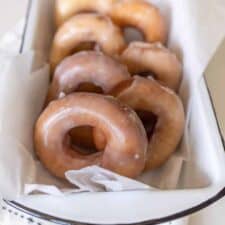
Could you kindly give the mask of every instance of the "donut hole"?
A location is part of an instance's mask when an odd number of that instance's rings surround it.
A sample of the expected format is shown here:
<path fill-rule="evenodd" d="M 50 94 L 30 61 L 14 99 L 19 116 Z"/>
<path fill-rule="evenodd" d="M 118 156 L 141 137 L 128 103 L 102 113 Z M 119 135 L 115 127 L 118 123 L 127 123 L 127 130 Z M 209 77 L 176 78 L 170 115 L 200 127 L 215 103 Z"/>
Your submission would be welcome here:
<path fill-rule="evenodd" d="M 74 55 L 73 54 L 78 52 L 80 51 L 84 51 L 91 50 L 95 49 L 96 45 L 96 43 L 94 42 L 80 42 L 80 44 L 71 50 L 70 55 Z"/>
<path fill-rule="evenodd" d="M 94 143 L 93 134 L 93 127 L 89 126 L 78 126 L 80 127 L 76 127 L 70 130 L 68 134 L 69 134 L 69 144 L 72 148 L 75 151 L 80 153 L 81 154 L 86 155 L 91 154 L 97 152 L 97 150 Z"/>
<path fill-rule="evenodd" d="M 139 76 L 146 77 L 146 78 L 151 77 L 155 79 L 157 79 L 157 75 L 153 72 L 148 70 L 145 70 L 141 71 L 136 72 L 138 71 L 136 71 L 130 74 L 134 75 L 138 74 Z"/>
<path fill-rule="evenodd" d="M 81 92 L 91 92 L 96 93 L 103 94 L 103 91 L 101 87 L 89 82 L 83 82 L 85 83 L 81 83 L 76 90 L 76 91 Z"/>
<path fill-rule="evenodd" d="M 155 74 L 149 71 L 142 71 L 138 73 L 139 76 L 146 77 L 150 76 L 154 78 L 155 78 Z"/>
<path fill-rule="evenodd" d="M 142 110 L 136 110 L 136 112 L 141 120 L 145 128 L 148 138 L 151 138 L 154 131 L 157 120 L 157 117 L 152 113 L 148 111 Z"/>
<path fill-rule="evenodd" d="M 81 51 L 88 51 L 92 50 L 97 51 L 102 51 L 101 46 L 97 43 L 93 41 L 94 42 L 89 41 L 91 42 L 80 42 L 79 45 L 78 45 L 72 49 L 71 50 L 69 54 L 70 55 L 72 55 Z"/>
<path fill-rule="evenodd" d="M 76 15 L 83 14 L 97 14 L 98 13 L 97 10 L 91 9 L 83 9 L 81 10 L 77 12 L 76 11 Z"/>
<path fill-rule="evenodd" d="M 144 36 L 142 32 L 138 29 L 134 27 L 125 27 L 124 30 L 124 36 L 127 43 L 129 43 L 133 41 L 144 41 Z"/>

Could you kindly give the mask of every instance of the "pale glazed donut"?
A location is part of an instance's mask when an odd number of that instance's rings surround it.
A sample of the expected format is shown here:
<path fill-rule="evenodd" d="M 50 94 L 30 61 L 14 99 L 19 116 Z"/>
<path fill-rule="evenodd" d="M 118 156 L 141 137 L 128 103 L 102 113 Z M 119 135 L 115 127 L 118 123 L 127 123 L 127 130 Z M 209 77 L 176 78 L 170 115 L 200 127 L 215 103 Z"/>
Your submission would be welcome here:
<path fill-rule="evenodd" d="M 112 89 L 122 81 L 130 78 L 130 75 L 126 67 L 121 64 L 111 57 L 107 56 L 100 52 L 90 51 L 83 51 L 68 57 L 61 62 L 57 67 L 51 84 L 49 90 L 47 98 L 47 103 L 53 100 L 59 98 L 63 92 L 63 96 L 75 91 L 84 83 L 89 83 L 89 85 L 83 86 L 82 90 L 92 92 L 97 90 L 95 89 L 91 88 L 91 84 L 94 84 L 101 88 L 105 94 L 112 90 Z M 93 141 L 92 133 L 92 129 L 88 127 L 84 127 L 82 128 L 78 128 L 71 130 L 71 136 L 73 141 L 83 147 L 88 148 L 95 148 L 95 145 L 98 150 L 103 150 L 105 146 L 105 140 L 104 135 L 102 139 L 103 144 L 101 146 Z"/>
<path fill-rule="evenodd" d="M 153 5 L 145 1 L 141 0 L 119 0 L 114 3 L 112 9 L 110 13 L 111 19 L 112 17 L 113 22 L 122 27 L 134 27 L 140 30 L 144 34 L 145 41 L 150 42 L 160 42 L 165 43 L 167 38 L 167 30 L 166 25 L 164 19 L 157 8 Z"/>
<path fill-rule="evenodd" d="M 83 12 L 92 11 L 100 13 L 106 15 L 108 14 L 112 7 L 113 2 L 117 1 L 115 0 L 56 0 L 55 7 L 55 22 L 57 27 L 58 27 L 75 14 Z"/>
<path fill-rule="evenodd" d="M 125 49 L 126 45 L 122 32 L 116 25 L 114 25 L 108 17 L 102 15 L 91 13 L 87 13 L 83 14 L 79 14 L 71 18 L 60 27 L 57 32 L 53 40 L 51 52 L 50 56 L 50 60 L 51 70 L 54 71 L 54 68 L 67 56 L 73 53 L 73 50 L 77 48 L 81 43 L 88 42 L 92 42 L 96 43 L 101 50 L 108 55 L 116 57 L 118 55 Z"/>
<path fill-rule="evenodd" d="M 64 59 L 57 67 L 51 84 L 48 93 L 47 102 L 59 98 L 61 93 L 68 94 L 75 91 L 81 84 L 86 83 L 92 83 L 96 85 L 102 89 L 104 93 L 107 93 L 113 89 L 117 85 L 122 81 L 129 79 L 130 75 L 126 67 L 110 57 L 100 52 L 92 51 L 84 51 L 75 54 Z"/>
<path fill-rule="evenodd" d="M 113 95 L 117 97 L 119 101 L 128 105 L 132 108 L 136 110 L 145 110 L 151 112 L 157 116 L 157 122 L 152 136 L 149 141 L 147 155 L 146 170 L 151 170 L 159 167 L 165 163 L 170 156 L 175 150 L 182 136 L 184 128 L 185 119 L 183 106 L 181 101 L 179 97 L 172 90 L 160 85 L 159 83 L 152 78 L 147 79 L 138 76 L 134 76 L 132 80 L 123 84 L 121 83 L 118 87 L 113 90 Z"/>
<path fill-rule="evenodd" d="M 175 54 L 165 47 L 160 43 L 153 43 L 133 42 L 129 44 L 127 49 L 122 53 L 121 58 L 122 62 L 128 66 L 129 71 L 133 74 L 138 74 L 142 72 L 149 72 L 148 76 L 152 72 L 157 80 L 162 84 L 174 90 L 177 90 L 179 86 L 181 80 L 182 66 L 180 62 L 177 58 Z"/>
<path fill-rule="evenodd" d="M 134 111 L 128 107 L 121 104 L 112 97 L 96 94 L 95 93 L 73 93 L 61 99 L 51 102 L 40 116 L 35 126 L 35 146 L 37 154 L 44 165 L 51 173 L 58 177 L 63 178 L 66 171 L 80 169 L 87 166 L 94 165 L 99 165 L 105 168 L 125 176 L 132 177 L 136 177 L 141 173 L 144 168 L 147 146 L 147 137 L 143 126 L 140 120 Z M 72 128 L 85 125 L 95 127 L 104 132 L 107 142 L 104 152 L 100 152 L 84 156 L 75 151 L 65 140 L 68 133 Z"/>

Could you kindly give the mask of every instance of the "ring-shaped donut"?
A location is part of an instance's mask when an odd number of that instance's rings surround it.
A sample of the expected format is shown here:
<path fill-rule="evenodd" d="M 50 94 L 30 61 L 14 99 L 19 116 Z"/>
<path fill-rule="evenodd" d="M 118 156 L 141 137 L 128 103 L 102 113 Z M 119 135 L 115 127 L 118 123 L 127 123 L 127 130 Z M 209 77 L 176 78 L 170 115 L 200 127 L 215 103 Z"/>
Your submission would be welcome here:
<path fill-rule="evenodd" d="M 122 32 L 119 27 L 113 24 L 109 18 L 105 16 L 93 13 L 85 13 L 76 15 L 65 22 L 57 31 L 53 40 L 52 45 L 50 56 L 50 61 L 51 71 L 53 72 L 56 66 L 67 56 L 73 53 L 74 49 L 75 49 L 82 43 L 93 42 L 106 54 L 111 56 L 116 57 L 125 49 L 126 45 Z"/>
<path fill-rule="evenodd" d="M 38 156 L 47 169 L 54 175 L 63 179 L 66 171 L 80 169 L 87 166 L 94 165 L 98 165 L 125 176 L 132 177 L 137 177 L 141 173 L 144 168 L 147 146 L 147 137 L 143 126 L 140 120 L 134 111 L 128 107 L 120 103 L 112 97 L 96 94 L 82 92 L 84 93 L 74 93 L 56 101 L 52 101 L 42 113 L 39 118 L 35 126 L 35 148 Z M 85 125 L 95 127 L 103 131 L 107 141 L 104 151 L 88 155 L 83 155 L 75 151 L 65 140 L 68 133 L 74 127 Z"/>
<path fill-rule="evenodd" d="M 123 28 L 128 27 L 132 27 L 136 28 L 141 31 L 144 36 L 145 41 L 150 42 L 158 42 L 165 43 L 167 39 L 167 30 L 166 26 L 165 21 L 158 8 L 153 5 L 152 4 L 142 0 L 119 0 L 114 3 L 111 12 L 110 10 L 110 15 L 114 23 Z"/>
<path fill-rule="evenodd" d="M 116 60 L 100 52 L 92 51 L 82 51 L 66 58 L 58 65 L 55 71 L 48 93 L 47 102 L 49 102 L 60 97 L 61 93 L 65 95 L 76 91 L 79 86 L 84 83 L 90 83 L 95 85 L 101 88 L 104 94 L 106 94 L 112 90 L 116 86 L 121 82 L 130 78 L 130 75 L 126 67 L 120 63 Z"/>
<path fill-rule="evenodd" d="M 47 103 L 53 100 L 61 97 L 77 90 L 82 84 L 86 83 L 82 90 L 90 92 L 93 92 L 97 89 L 91 88 L 92 83 L 97 86 L 106 94 L 110 91 L 117 85 L 121 82 L 130 78 L 130 75 L 127 68 L 114 59 L 100 52 L 92 51 L 83 51 L 68 57 L 61 62 L 57 67 L 52 81 L 49 90 L 47 99 Z M 70 133 L 73 143 L 85 148 L 92 149 L 103 150 L 105 147 L 105 139 L 102 134 L 102 144 L 94 143 L 92 128 L 88 127 L 77 127 L 76 129 L 72 129 Z"/>
<path fill-rule="evenodd" d="M 97 12 L 101 14 L 107 15 L 111 9 L 112 7 L 113 2 L 118 1 L 116 0 L 56 0 L 55 7 L 55 22 L 57 27 L 58 27 L 71 17 L 79 13 L 88 12 Z"/>
<path fill-rule="evenodd" d="M 151 170 L 159 167 L 164 164 L 171 155 L 175 150 L 183 134 L 184 129 L 185 119 L 184 111 L 182 103 L 179 97 L 175 93 L 175 92 L 161 85 L 151 77 L 147 79 L 139 76 L 134 76 L 130 81 L 122 83 L 117 87 L 114 90 L 112 94 L 117 97 L 119 101 L 129 106 L 135 110 L 143 110 L 151 112 L 157 117 L 157 121 L 152 135 L 149 140 L 148 149 L 147 153 L 146 170 Z"/>
<path fill-rule="evenodd" d="M 159 82 L 164 85 L 176 91 L 178 89 L 181 79 L 182 70 L 182 66 L 175 54 L 165 47 L 160 43 L 153 43 L 135 42 L 131 42 L 125 51 L 122 53 L 121 58 L 122 62 L 127 66 L 130 73 L 135 74 L 147 73 L 149 76 L 151 72 Z"/>

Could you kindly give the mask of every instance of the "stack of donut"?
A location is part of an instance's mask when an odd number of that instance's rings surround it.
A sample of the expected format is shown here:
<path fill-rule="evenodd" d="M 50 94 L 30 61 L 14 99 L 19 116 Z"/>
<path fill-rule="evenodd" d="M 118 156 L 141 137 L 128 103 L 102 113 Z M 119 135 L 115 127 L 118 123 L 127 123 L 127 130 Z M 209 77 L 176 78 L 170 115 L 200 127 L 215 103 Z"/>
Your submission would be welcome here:
<path fill-rule="evenodd" d="M 98 165 L 122 175 L 134 178 L 143 172 L 155 169 L 163 165 L 177 148 L 183 133 L 185 117 L 182 102 L 176 93 L 180 85 L 182 68 L 181 64 L 174 53 L 166 48 L 167 30 L 164 19 L 157 8 L 153 5 L 143 0 L 56 0 L 55 11 L 55 18 L 57 30 L 53 40 L 50 56 L 50 63 L 52 76 L 44 110 L 39 117 L 35 126 L 35 147 L 37 154 L 44 165 L 52 174 L 60 178 L 65 178 L 65 171 L 80 169 L 87 166 Z M 128 44 L 123 36 L 125 27 L 134 27 L 142 33 L 144 41 L 134 41 Z"/>

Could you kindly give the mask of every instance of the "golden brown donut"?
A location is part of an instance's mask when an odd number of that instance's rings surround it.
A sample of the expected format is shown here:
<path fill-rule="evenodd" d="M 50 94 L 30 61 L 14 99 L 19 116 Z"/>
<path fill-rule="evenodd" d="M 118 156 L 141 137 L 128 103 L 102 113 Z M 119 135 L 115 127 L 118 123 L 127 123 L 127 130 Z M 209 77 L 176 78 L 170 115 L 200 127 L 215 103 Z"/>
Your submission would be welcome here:
<path fill-rule="evenodd" d="M 92 83 L 96 85 L 102 89 L 103 93 L 107 93 L 113 89 L 117 85 L 122 81 L 129 79 L 130 75 L 126 67 L 110 57 L 100 52 L 92 51 L 84 51 L 75 54 L 64 59 L 57 67 L 51 84 L 48 93 L 47 102 L 59 98 L 61 93 L 63 93 L 66 95 L 72 92 L 76 91 L 79 86 L 84 83 Z"/>
<path fill-rule="evenodd" d="M 138 74 L 144 72 L 152 73 L 154 74 L 155 78 L 162 84 L 174 90 L 177 90 L 179 86 L 181 80 L 182 66 L 180 62 L 177 58 L 175 54 L 165 47 L 160 43 L 151 43 L 137 42 L 133 42 L 129 44 L 127 49 L 122 53 L 121 58 L 122 62 L 128 66 L 129 71 L 133 74 Z"/>
<path fill-rule="evenodd" d="M 166 25 L 164 19 L 157 8 L 153 5 L 145 1 L 141 0 L 119 0 L 114 3 L 112 9 L 110 13 L 111 19 L 112 17 L 113 22 L 122 27 L 134 27 L 141 31 L 144 35 L 145 41 L 150 42 L 160 42 L 165 43 L 167 38 L 167 32 Z"/>
<path fill-rule="evenodd" d="M 35 130 L 34 139 L 36 152 L 42 162 L 51 173 L 58 177 L 63 178 L 66 171 L 80 169 L 87 166 L 94 165 L 98 165 L 125 176 L 132 177 L 136 177 L 141 173 L 144 168 L 147 146 L 147 137 L 143 125 L 134 111 L 128 107 L 120 103 L 112 97 L 96 94 L 82 92 L 84 93 L 73 93 L 63 98 L 50 103 L 40 116 L 35 126 Z M 107 143 L 104 152 L 100 152 L 88 155 L 82 155 L 72 148 L 65 139 L 69 131 L 73 128 L 84 125 L 98 128 L 103 132 L 107 139 Z"/>
<path fill-rule="evenodd" d="M 74 15 L 78 13 L 84 12 L 88 12 L 92 11 L 93 12 L 97 12 L 101 14 L 108 14 L 112 7 L 113 2 L 117 1 L 115 0 L 56 0 L 55 7 L 55 21 L 57 28 L 61 25 L 67 20 Z"/>
<path fill-rule="evenodd" d="M 61 62 L 56 69 L 52 82 L 49 89 L 47 100 L 49 102 L 60 97 L 61 94 L 66 95 L 72 92 L 83 89 L 83 91 L 96 92 L 96 88 L 92 88 L 91 84 L 97 85 L 105 94 L 112 90 L 114 87 L 122 81 L 130 78 L 130 75 L 126 67 L 110 57 L 105 55 L 101 52 L 89 51 L 83 51 L 68 57 Z M 93 148 L 97 147 L 98 150 L 104 150 L 105 144 L 100 146 L 98 143 L 95 146 L 93 139 L 91 130 L 87 127 L 85 128 L 77 128 L 71 131 L 71 135 L 73 142 L 77 144 L 86 148 Z M 102 141 L 105 143 L 104 135 Z"/>
<path fill-rule="evenodd" d="M 154 131 L 149 141 L 147 155 L 147 159 L 145 169 L 150 170 L 157 168 L 164 164 L 170 156 L 175 150 L 182 136 L 184 128 L 185 119 L 183 106 L 181 101 L 179 97 L 172 90 L 160 85 L 160 84 L 151 77 L 147 79 L 139 76 L 135 76 L 131 81 L 127 82 L 126 83 L 125 87 L 120 84 L 120 88 L 115 88 L 112 94 L 117 97 L 119 101 L 128 105 L 132 108 L 136 110 L 143 110 L 151 112 L 157 116 L 157 122 L 155 126 Z"/>
<path fill-rule="evenodd" d="M 125 40 L 121 31 L 116 25 L 114 25 L 108 17 L 102 15 L 91 13 L 87 13 L 74 16 L 67 21 L 60 27 L 55 35 L 52 45 L 50 56 L 50 60 L 51 70 L 54 71 L 54 68 L 67 56 L 73 53 L 73 50 L 77 48 L 81 43 L 88 42 L 94 42 L 102 51 L 108 55 L 117 57 L 116 56 L 122 52 L 126 46 Z"/>

